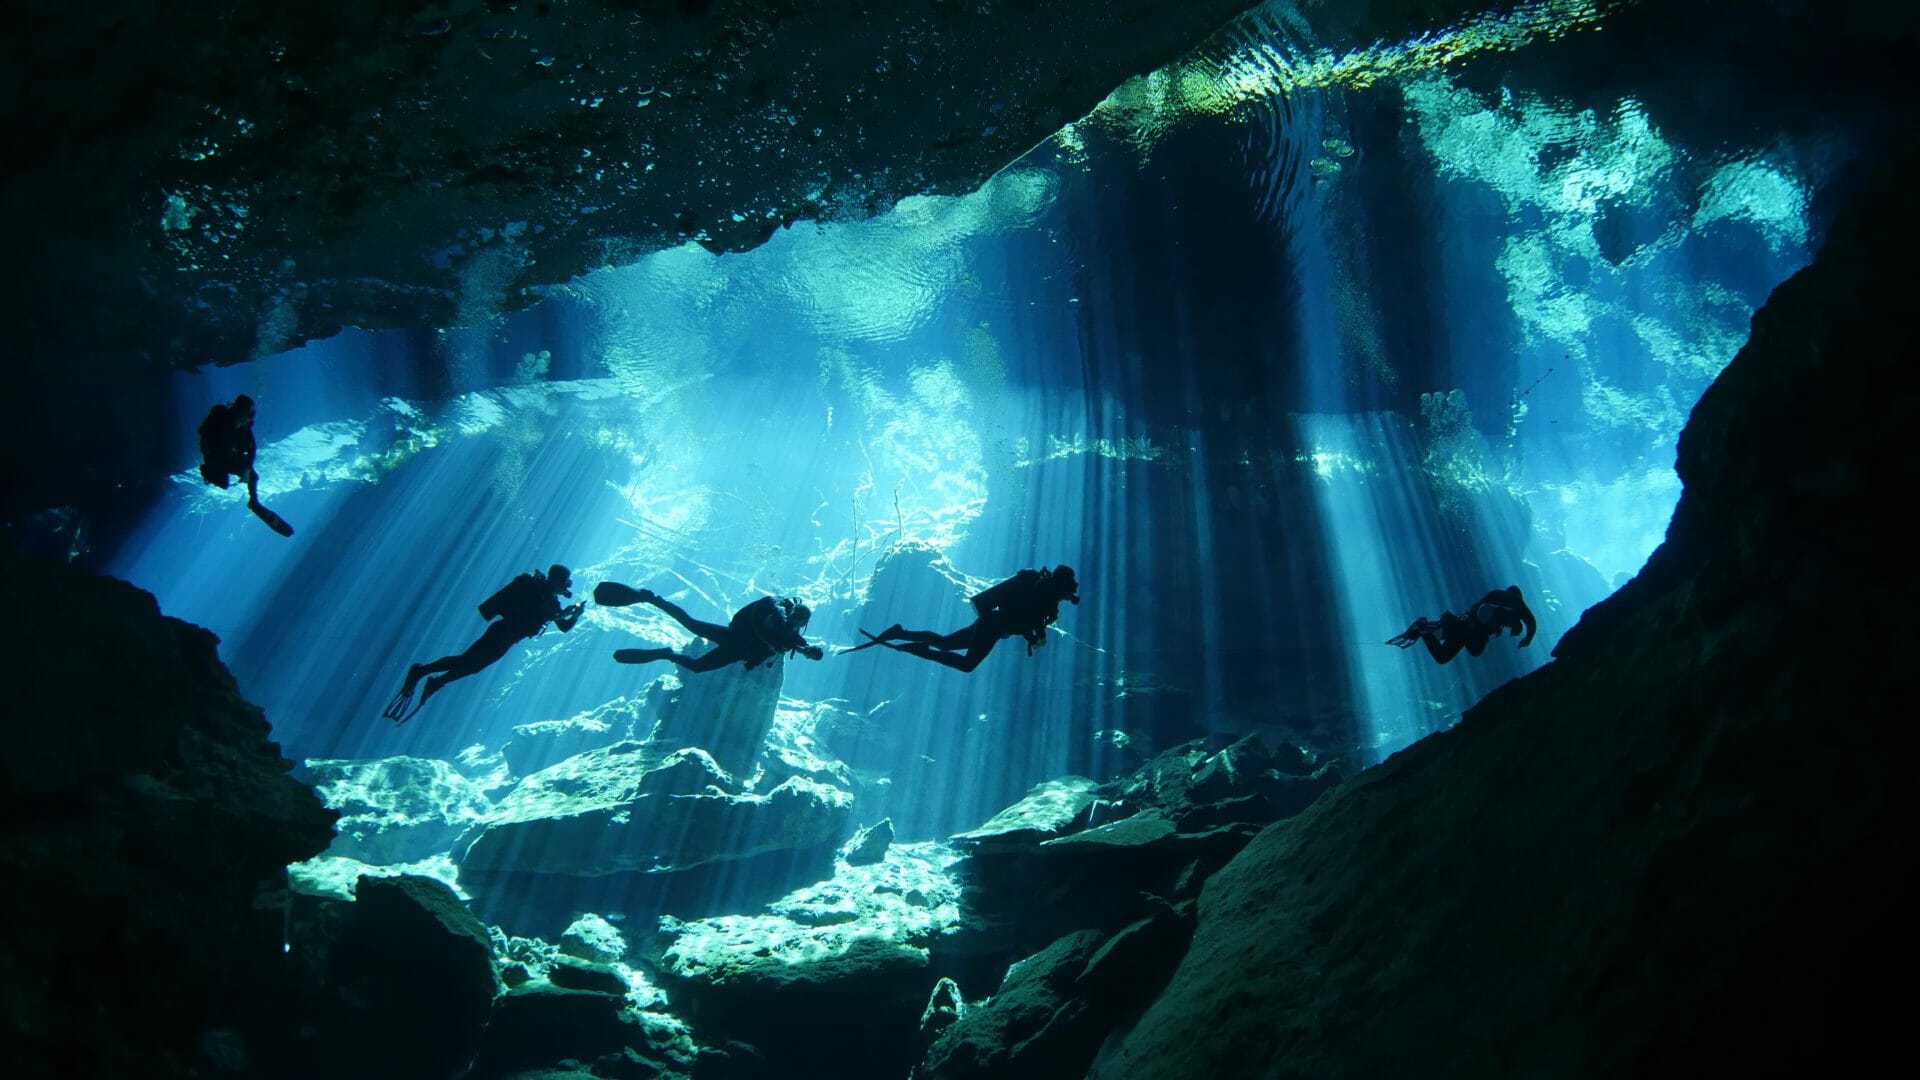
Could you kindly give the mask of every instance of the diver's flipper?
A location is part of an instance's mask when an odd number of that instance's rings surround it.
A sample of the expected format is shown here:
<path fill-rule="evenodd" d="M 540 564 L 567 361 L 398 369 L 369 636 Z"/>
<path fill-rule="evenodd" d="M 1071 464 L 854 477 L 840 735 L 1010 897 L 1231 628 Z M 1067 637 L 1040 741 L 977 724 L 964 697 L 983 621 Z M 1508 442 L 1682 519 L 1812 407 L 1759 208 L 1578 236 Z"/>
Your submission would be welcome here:
<path fill-rule="evenodd" d="M 293 527 L 283 518 L 263 505 L 254 504 L 249 509 L 274 531 L 284 537 L 291 537 L 294 532 Z"/>
<path fill-rule="evenodd" d="M 839 653 L 844 654 L 863 650 L 883 643 L 879 638 L 868 632 L 863 630 L 859 632 L 869 639 L 859 644 L 841 649 Z"/>
<path fill-rule="evenodd" d="M 603 606 L 627 606 L 651 601 L 658 597 L 651 590 L 637 589 L 615 582 L 602 582 L 594 587 L 593 596 L 595 602 Z"/>
<path fill-rule="evenodd" d="M 409 685 L 401 689 L 390 701 L 383 713 L 384 717 L 393 721 L 398 725 L 406 722 L 418 709 L 419 705 L 415 703 L 413 687 Z"/>
<path fill-rule="evenodd" d="M 617 662 L 625 664 L 642 664 L 665 658 L 671 650 L 657 649 L 630 649 L 615 650 L 614 658 Z"/>
<path fill-rule="evenodd" d="M 892 636 L 902 632 L 903 628 L 899 623 L 895 623 L 877 635 L 862 629 L 858 632 L 870 640 L 839 651 L 843 653 L 858 651 L 878 645 L 898 649 L 898 643 L 888 640 Z"/>

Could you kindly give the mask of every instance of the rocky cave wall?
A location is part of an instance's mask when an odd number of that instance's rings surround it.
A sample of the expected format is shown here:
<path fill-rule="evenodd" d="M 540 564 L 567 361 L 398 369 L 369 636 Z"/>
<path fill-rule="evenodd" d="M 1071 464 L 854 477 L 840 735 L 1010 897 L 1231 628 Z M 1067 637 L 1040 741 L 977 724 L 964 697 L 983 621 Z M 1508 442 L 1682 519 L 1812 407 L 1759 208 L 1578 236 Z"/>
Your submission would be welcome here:
<path fill-rule="evenodd" d="M 287 863 L 320 853 L 332 839 L 334 816 L 307 787 L 291 778 L 260 710 L 244 701 L 207 631 L 162 615 L 151 596 L 125 583 L 0 552 L 0 596 L 9 615 L 0 631 L 0 651 L 15 679 L 0 725 L 8 750 L 0 761 L 0 919 L 6 930 L 0 953 L 0 1056 L 15 1076 L 176 1075 L 201 1056 L 197 1041 L 212 1016 L 243 989 L 240 971 L 280 952 Z"/>

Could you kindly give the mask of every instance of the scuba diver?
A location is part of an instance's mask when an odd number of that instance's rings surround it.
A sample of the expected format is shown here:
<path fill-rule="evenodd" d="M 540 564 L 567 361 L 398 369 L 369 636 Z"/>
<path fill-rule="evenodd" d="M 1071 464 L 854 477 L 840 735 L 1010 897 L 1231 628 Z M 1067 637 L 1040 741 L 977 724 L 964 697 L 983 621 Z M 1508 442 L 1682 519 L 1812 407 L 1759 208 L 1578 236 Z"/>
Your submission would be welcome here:
<path fill-rule="evenodd" d="M 1420 617 L 1405 631 L 1386 642 L 1403 649 L 1422 641 L 1437 663 L 1446 664 L 1463 650 L 1474 656 L 1481 655 L 1489 642 L 1503 630 L 1522 637 L 1517 646 L 1526 648 L 1533 640 L 1537 627 L 1534 615 L 1524 601 L 1517 585 L 1491 591 L 1474 604 L 1464 616 L 1445 611 L 1437 621 Z"/>
<path fill-rule="evenodd" d="M 715 647 L 696 657 L 664 648 L 616 650 L 614 660 L 627 664 L 641 664 L 663 659 L 670 660 L 691 673 L 705 673 L 738 661 L 750 670 L 782 653 L 799 653 L 817 661 L 824 657 L 824 649 L 808 643 L 801 634 L 810 620 L 811 610 L 794 598 L 762 597 L 736 611 L 726 626 L 694 619 L 683 609 L 649 589 L 636 589 L 615 582 L 603 582 L 594 589 L 594 600 L 603 606 L 625 606 L 644 603 L 658 608 L 695 635 L 715 643 Z"/>
<path fill-rule="evenodd" d="M 501 659 L 516 642 L 539 635 L 549 622 L 563 632 L 570 631 L 584 612 L 584 601 L 561 607 L 558 597 L 571 595 L 570 571 L 565 565 L 553 564 L 544 574 L 537 570 L 520 575 L 477 607 L 482 619 L 493 620 L 481 636 L 463 652 L 409 667 L 403 686 L 388 705 L 383 715 L 399 724 L 409 719 L 435 694 L 450 682 L 475 674 Z M 427 675 L 434 676 L 426 680 L 417 703 L 412 699 L 416 685 Z"/>
<path fill-rule="evenodd" d="M 861 631 L 871 640 L 846 651 L 857 651 L 877 644 L 922 657 L 963 672 L 973 672 L 1001 639 L 1017 635 L 1026 640 L 1028 655 L 1045 644 L 1048 629 L 1057 619 L 1060 602 L 1080 603 L 1074 571 L 1064 564 L 1051 569 L 1027 569 L 971 598 L 979 617 L 970 625 L 944 635 L 929 631 L 905 630 L 897 623 L 877 635 Z"/>
<path fill-rule="evenodd" d="M 198 427 L 199 445 L 203 460 L 198 471 L 207 482 L 224 490 L 230 486 L 229 476 L 244 479 L 248 490 L 248 509 L 279 535 L 290 537 L 294 530 L 290 524 L 260 503 L 257 492 L 258 478 L 254 465 L 257 448 L 252 426 L 255 418 L 254 403 L 249 396 L 241 394 L 230 404 L 215 404 Z"/>

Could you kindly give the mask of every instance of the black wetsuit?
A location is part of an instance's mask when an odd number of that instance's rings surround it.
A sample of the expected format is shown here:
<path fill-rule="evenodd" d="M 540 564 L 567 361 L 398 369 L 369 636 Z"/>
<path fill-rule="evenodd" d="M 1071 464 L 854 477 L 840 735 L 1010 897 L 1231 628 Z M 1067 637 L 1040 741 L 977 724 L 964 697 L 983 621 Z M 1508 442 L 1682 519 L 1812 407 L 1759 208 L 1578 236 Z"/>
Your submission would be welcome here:
<path fill-rule="evenodd" d="M 224 490 L 230 486 L 230 476 L 242 479 L 248 491 L 248 509 L 275 531 L 286 536 L 292 535 L 293 529 L 284 519 L 260 503 L 258 496 L 258 475 L 254 465 L 257 454 L 257 446 L 250 418 L 246 423 L 236 424 L 234 406 L 216 403 L 198 428 L 199 443 L 203 460 L 198 470 L 206 481 Z"/>
<path fill-rule="evenodd" d="M 949 633 L 909 630 L 894 626 L 874 639 L 902 651 L 966 672 L 974 671 L 1001 639 L 1019 635 L 1027 642 L 1029 654 L 1046 639 L 1047 628 L 1056 621 L 1062 597 L 1047 586 L 1050 572 L 1028 569 L 972 598 L 979 616 L 974 623 Z"/>
<path fill-rule="evenodd" d="M 1466 615 L 1457 615 L 1450 611 L 1444 612 L 1437 622 L 1438 634 L 1425 634 L 1420 638 L 1436 662 L 1446 664 L 1463 651 L 1473 656 L 1481 655 L 1491 640 L 1505 631 L 1524 635 L 1519 645 L 1529 645 L 1536 630 L 1534 616 L 1520 596 L 1518 588 L 1491 591 L 1470 607 Z"/>
<path fill-rule="evenodd" d="M 475 674 L 503 658 L 514 644 L 538 635 L 550 621 L 564 632 L 571 629 L 579 615 L 567 616 L 541 573 L 528 573 L 521 576 L 481 607 L 483 616 L 490 605 L 500 600 L 501 615 L 465 651 L 416 666 L 410 671 L 410 681 L 424 675 L 438 675 L 430 683 L 429 695 L 449 682 Z"/>
<path fill-rule="evenodd" d="M 649 601 L 695 635 L 715 643 L 713 648 L 698 656 L 683 654 L 667 648 L 616 650 L 615 657 L 618 662 L 636 664 L 666 659 L 693 673 L 710 672 L 737 662 L 751 670 L 780 653 L 806 650 L 810 645 L 799 633 L 788 626 L 774 597 L 768 596 L 754 601 L 737 611 L 726 626 L 692 618 L 684 609 L 663 598 L 655 597 Z"/>

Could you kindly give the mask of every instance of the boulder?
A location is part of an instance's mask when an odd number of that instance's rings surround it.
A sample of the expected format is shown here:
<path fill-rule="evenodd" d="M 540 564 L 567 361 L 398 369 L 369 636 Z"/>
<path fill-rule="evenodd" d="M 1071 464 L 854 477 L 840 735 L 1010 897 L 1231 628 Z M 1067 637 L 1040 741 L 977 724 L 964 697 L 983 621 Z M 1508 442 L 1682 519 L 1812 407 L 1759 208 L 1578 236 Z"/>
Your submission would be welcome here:
<path fill-rule="evenodd" d="M 967 885 L 965 929 L 946 948 L 982 958 L 1017 956 L 1076 929 L 1095 928 L 1112 932 L 1152 913 L 1158 903 L 1196 896 L 1206 877 L 1226 863 L 1266 824 L 1298 811 L 1339 779 L 1332 767 L 1315 767 L 1294 747 L 1277 753 L 1252 734 L 1223 748 L 1198 739 L 1161 753 L 1121 780 L 1102 785 L 1076 775 L 1048 781 L 983 825 L 952 838 L 967 855 L 960 872 Z"/>
<path fill-rule="evenodd" d="M 841 850 L 840 857 L 850 865 L 859 866 L 871 865 L 884 860 L 888 847 L 895 837 L 891 819 L 883 819 L 875 825 L 860 829 Z"/>
<path fill-rule="evenodd" d="M 830 754 L 816 733 L 824 718 L 840 711 L 837 705 L 782 699 L 761 750 L 753 786 L 759 789 L 770 788 L 796 775 L 852 791 L 857 785 L 856 775 L 847 765 Z"/>
<path fill-rule="evenodd" d="M 1192 929 L 1192 904 L 1161 908 L 1109 936 L 1090 930 L 1067 934 L 1038 953 L 1011 966 L 990 999 L 971 1007 L 929 1005 L 922 1026 L 948 1008 L 953 1015 L 913 1075 L 924 1080 L 955 1080 L 965 1077 L 1045 1078 L 1082 1075 L 1114 1025 L 1155 995 L 1164 985 L 1184 954 Z"/>
<path fill-rule="evenodd" d="M 790 1075 L 900 1075 L 925 1048 L 917 1031 L 931 983 L 929 947 L 959 923 L 959 889 L 950 872 L 958 854 L 944 844 L 893 844 L 879 863 L 857 866 L 839 862 L 833 879 L 793 892 L 760 915 L 725 916 L 686 922 L 663 920 L 662 931 L 671 937 L 659 963 L 676 1007 L 684 1008 L 705 1040 L 747 1043 Z M 860 1036 L 854 1040 L 822 1040 L 820 1032 L 844 1027 L 850 1017 L 858 1017 Z"/>
<path fill-rule="evenodd" d="M 1040 783 L 1018 802 L 997 814 L 981 826 L 955 835 L 953 839 L 976 848 L 1010 849 L 1016 847 L 1029 847 L 1084 826 L 1091 810 L 1099 799 L 1099 785 L 1085 777 L 1067 776 Z"/>
<path fill-rule="evenodd" d="M 625 956 L 628 946 L 620 930 L 607 920 L 596 914 L 586 913 L 563 930 L 559 948 L 565 954 L 592 962 L 607 962 L 619 960 Z"/>
<path fill-rule="evenodd" d="M 621 997 L 599 992 L 561 988 L 547 982 L 529 982 L 502 995 L 495 1004 L 470 1074 L 478 1080 L 491 1080 L 561 1067 L 592 1076 L 631 1076 L 644 1077 L 683 1075 L 700 1053 L 684 1026 L 668 1016 L 631 1009 Z"/>
<path fill-rule="evenodd" d="M 489 934 L 445 885 L 432 879 L 408 877 L 364 878 L 358 882 L 354 901 L 303 899 L 290 919 L 281 995 L 259 1003 L 260 1014 L 251 1025 L 250 1070 L 257 1075 L 347 1075 L 405 1077 L 451 1075 L 473 1058 L 498 991 Z"/>
<path fill-rule="evenodd" d="M 1065 935 L 1039 952 L 1010 966 L 991 999 L 967 1009 L 965 1015 L 943 1031 L 913 1075 L 924 1080 L 955 1080 L 978 1077 L 1057 1077 L 1077 1074 L 1068 1062 L 1082 1046 L 1087 1058 L 1098 1041 L 1083 1031 L 1089 1011 L 1088 1003 L 1074 996 L 1075 982 L 1105 937 L 1097 931 L 1085 930 Z"/>
<path fill-rule="evenodd" d="M 778 657 L 751 670 L 737 664 L 685 679 L 682 688 L 660 705 L 658 720 L 651 733 L 650 745 L 662 754 L 686 747 L 700 747 L 725 771 L 740 778 L 752 777 L 776 718 L 784 675 L 784 656 Z"/>

